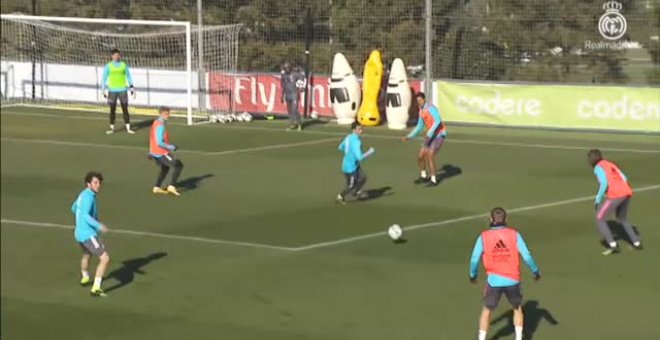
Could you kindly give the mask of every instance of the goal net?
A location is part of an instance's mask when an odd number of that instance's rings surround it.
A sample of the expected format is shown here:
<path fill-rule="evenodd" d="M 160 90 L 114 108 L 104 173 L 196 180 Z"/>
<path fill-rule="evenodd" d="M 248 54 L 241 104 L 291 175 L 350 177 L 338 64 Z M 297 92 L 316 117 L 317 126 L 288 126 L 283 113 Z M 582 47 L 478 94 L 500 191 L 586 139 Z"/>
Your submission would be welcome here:
<path fill-rule="evenodd" d="M 115 48 L 121 51 L 122 59 L 128 64 L 136 92 L 135 98 L 128 99 L 131 113 L 155 113 L 158 106 L 170 106 L 174 112 L 187 116 L 189 124 L 204 121 L 213 113 L 233 113 L 234 109 L 231 86 L 237 67 L 239 25 L 205 26 L 200 30 L 188 22 L 42 17 L 2 14 L 1 19 L 2 38 L 1 47 L 1 72 L 0 87 L 3 105 L 11 103 L 34 104 L 84 110 L 107 111 L 107 103 L 102 92 L 102 78 L 105 65 L 110 61 L 110 53 Z M 202 59 L 199 54 L 200 32 L 202 39 Z"/>

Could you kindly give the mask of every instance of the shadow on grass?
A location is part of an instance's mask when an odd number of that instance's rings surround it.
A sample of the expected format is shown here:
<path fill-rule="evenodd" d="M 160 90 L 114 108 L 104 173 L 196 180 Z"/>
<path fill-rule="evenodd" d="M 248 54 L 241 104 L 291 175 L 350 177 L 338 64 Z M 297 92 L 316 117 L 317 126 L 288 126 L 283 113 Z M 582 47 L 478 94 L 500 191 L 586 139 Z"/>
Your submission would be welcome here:
<path fill-rule="evenodd" d="M 177 187 L 181 189 L 182 193 L 184 191 L 188 191 L 193 190 L 198 188 L 204 180 L 210 178 L 214 177 L 214 174 L 203 174 L 205 175 L 198 176 L 194 176 L 186 178 L 177 182 Z"/>
<path fill-rule="evenodd" d="M 439 184 L 445 180 L 449 179 L 453 177 L 462 175 L 463 172 L 461 167 L 455 166 L 451 164 L 445 164 L 436 174 L 436 178 Z"/>
<path fill-rule="evenodd" d="M 169 254 L 165 252 L 157 252 L 144 257 L 130 259 L 122 262 L 122 267 L 119 268 L 107 274 L 105 279 L 114 279 L 118 282 L 114 285 L 104 290 L 108 292 L 120 289 L 128 285 L 133 282 L 136 274 L 147 275 L 143 268 L 152 262 L 167 256 Z"/>
<path fill-rule="evenodd" d="M 146 120 L 142 120 L 137 122 L 131 123 L 131 126 L 132 130 L 136 131 L 141 130 L 147 128 L 149 128 L 152 124 L 154 120 L 155 119 L 148 119 Z"/>
<path fill-rule="evenodd" d="M 390 191 L 393 189 L 389 186 L 384 186 L 384 187 L 372 189 L 368 189 L 364 191 L 364 197 L 363 197 L 357 200 L 362 201 L 367 201 L 377 199 L 383 196 L 393 195 L 394 193 Z"/>
<path fill-rule="evenodd" d="M 544 319 L 552 325 L 560 324 L 554 317 L 551 312 L 544 308 L 539 308 L 539 302 L 535 300 L 529 300 L 522 306 L 524 315 L 523 334 L 523 340 L 532 340 L 542 320 Z M 513 337 L 515 330 L 513 324 L 513 311 L 508 311 L 492 321 L 491 326 L 505 320 L 508 324 L 492 336 L 489 340 L 496 340 Z"/>

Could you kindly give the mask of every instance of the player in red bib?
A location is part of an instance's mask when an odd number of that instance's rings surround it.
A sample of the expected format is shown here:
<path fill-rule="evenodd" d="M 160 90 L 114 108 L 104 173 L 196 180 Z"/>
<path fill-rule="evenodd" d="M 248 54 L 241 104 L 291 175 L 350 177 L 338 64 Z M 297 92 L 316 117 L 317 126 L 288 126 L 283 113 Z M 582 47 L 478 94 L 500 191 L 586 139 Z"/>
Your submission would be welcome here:
<path fill-rule="evenodd" d="M 438 108 L 426 101 L 425 93 L 419 92 L 416 96 L 417 101 L 420 108 L 418 121 L 416 127 L 405 137 L 401 140 L 406 141 L 413 138 L 425 128 L 427 131 L 426 136 L 418 155 L 418 164 L 420 172 L 420 177 L 414 181 L 415 184 L 428 183 L 427 186 L 434 186 L 438 184 L 436 177 L 436 171 L 435 156 L 442 146 L 446 138 L 446 128 L 441 118 Z"/>
<path fill-rule="evenodd" d="M 155 185 L 152 190 L 154 194 L 171 194 L 177 196 L 181 196 L 176 187 L 176 185 L 183 168 L 183 163 L 178 159 L 174 157 L 173 152 L 177 149 L 175 145 L 170 144 L 169 137 L 166 126 L 167 121 L 170 115 L 170 109 L 167 107 L 159 107 L 159 117 L 153 121 L 150 131 L 149 150 L 149 157 L 154 160 L 160 169 Z M 162 189 L 162 183 L 172 167 L 174 169 L 170 183 L 166 189 Z"/>
<path fill-rule="evenodd" d="M 621 223 L 632 244 L 635 249 L 642 250 L 641 240 L 633 228 L 627 217 L 630 200 L 633 195 L 633 191 L 628 182 L 627 178 L 617 165 L 603 158 L 601 151 L 597 149 L 593 149 L 588 152 L 588 163 L 594 167 L 594 171 L 599 183 L 599 189 L 595 199 L 596 217 L 596 223 L 599 231 L 607 244 L 608 249 L 603 252 L 603 256 L 618 253 L 619 249 L 618 245 L 607 223 L 607 216 L 614 211 L 617 220 Z"/>
<path fill-rule="evenodd" d="M 472 283 L 476 283 L 479 262 L 482 258 L 487 276 L 487 283 L 484 293 L 484 306 L 480 317 L 478 339 L 485 340 L 490 323 L 491 312 L 496 308 L 502 295 L 506 296 L 513 309 L 513 320 L 516 340 L 522 340 L 523 332 L 523 326 L 522 293 L 520 283 L 521 278 L 520 267 L 520 260 L 521 256 L 534 275 L 535 280 L 540 279 L 540 271 L 520 233 L 509 226 L 506 221 L 506 213 L 504 209 L 498 207 L 491 210 L 491 224 L 489 229 L 481 233 L 476 242 L 471 256 L 469 277 Z"/>

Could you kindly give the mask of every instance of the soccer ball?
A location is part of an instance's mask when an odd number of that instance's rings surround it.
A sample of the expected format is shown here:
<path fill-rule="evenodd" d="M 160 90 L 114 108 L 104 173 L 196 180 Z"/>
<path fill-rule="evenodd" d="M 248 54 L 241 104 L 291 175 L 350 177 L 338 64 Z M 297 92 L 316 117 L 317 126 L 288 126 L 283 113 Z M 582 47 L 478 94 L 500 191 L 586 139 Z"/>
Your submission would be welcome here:
<path fill-rule="evenodd" d="M 314 111 L 312 112 L 311 113 L 311 118 L 314 119 L 318 119 L 319 115 L 318 116 L 318 112 Z"/>
<path fill-rule="evenodd" d="M 393 224 L 393 225 L 389 227 L 388 232 L 389 237 L 393 240 L 395 241 L 400 239 L 402 237 L 403 233 L 403 229 L 397 224 Z"/>

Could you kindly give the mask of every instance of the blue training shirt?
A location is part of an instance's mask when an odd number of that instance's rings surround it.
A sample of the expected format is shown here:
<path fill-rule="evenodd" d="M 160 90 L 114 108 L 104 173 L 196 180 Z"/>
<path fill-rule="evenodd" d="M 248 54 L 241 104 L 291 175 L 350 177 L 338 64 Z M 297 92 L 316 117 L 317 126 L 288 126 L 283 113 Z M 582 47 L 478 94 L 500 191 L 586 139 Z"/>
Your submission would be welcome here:
<path fill-rule="evenodd" d="M 360 137 L 356 133 L 352 133 L 347 135 L 339 145 L 338 149 L 344 153 L 342 164 L 342 172 L 349 174 L 354 173 L 359 167 L 361 161 L 368 157 L 373 153 L 373 149 L 370 149 L 370 152 L 362 154 L 362 143 Z"/>
<path fill-rule="evenodd" d="M 74 235 L 77 242 L 84 242 L 92 238 L 97 236 L 101 228 L 101 224 L 98 220 L 98 216 L 96 204 L 96 193 L 87 187 L 86 189 L 82 190 L 72 205 L 71 210 L 75 215 L 75 226 Z"/>
<path fill-rule="evenodd" d="M 594 173 L 596 176 L 599 183 L 599 189 L 596 196 L 595 200 L 595 204 L 600 204 L 600 203 L 605 195 L 608 187 L 608 182 L 606 174 L 604 169 L 601 166 L 597 165 L 594 168 Z M 620 172 L 621 177 L 627 182 L 627 178 L 623 172 Z"/>
<path fill-rule="evenodd" d="M 123 87 L 117 88 L 108 87 L 107 83 L 110 71 L 109 63 L 105 65 L 102 77 L 102 90 L 108 89 L 109 92 L 122 92 L 127 91 L 128 88 L 124 85 Z M 128 81 L 129 86 L 133 86 L 133 82 L 129 66 L 126 63 L 126 68 L 125 72 L 127 83 Z M 122 61 L 111 61 L 114 66 L 118 67 L 121 65 Z"/>
<path fill-rule="evenodd" d="M 527 265 L 534 274 L 539 274 L 539 269 L 528 248 L 524 240 L 519 232 L 517 232 L 517 245 L 520 254 Z M 470 278 L 476 278 L 478 274 L 478 267 L 484 250 L 481 234 L 475 244 L 470 261 Z M 487 279 L 488 283 L 491 287 L 506 287 L 518 285 L 519 281 L 514 280 L 495 274 L 489 274 Z M 492 227 L 492 229 L 496 229 L 503 228 L 503 226 L 498 227 Z"/>
<path fill-rule="evenodd" d="M 434 137 L 435 131 L 439 128 L 442 121 L 441 116 L 437 107 L 427 102 L 424 106 L 422 110 L 428 110 L 428 111 L 434 119 L 434 123 L 432 127 L 428 130 L 426 136 L 430 138 Z M 415 127 L 407 136 L 407 138 L 413 138 L 419 134 L 425 127 L 425 123 L 423 119 L 420 114 L 420 116 Z M 446 130 L 441 135 L 442 137 L 446 137 Z"/>

